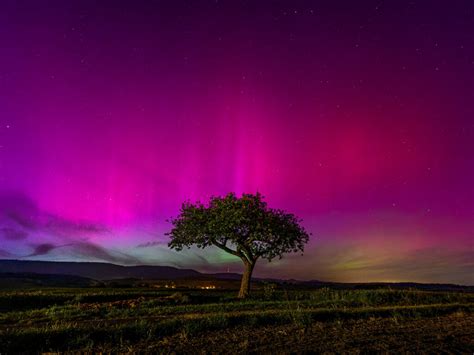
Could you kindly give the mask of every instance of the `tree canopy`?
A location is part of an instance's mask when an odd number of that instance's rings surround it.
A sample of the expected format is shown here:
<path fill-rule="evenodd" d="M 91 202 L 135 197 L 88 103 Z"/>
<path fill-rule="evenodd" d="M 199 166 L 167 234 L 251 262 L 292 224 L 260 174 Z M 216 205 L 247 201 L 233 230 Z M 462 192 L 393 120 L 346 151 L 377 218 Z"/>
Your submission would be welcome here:
<path fill-rule="evenodd" d="M 254 194 L 244 194 L 239 198 L 232 192 L 223 197 L 212 197 L 208 204 L 186 202 L 182 205 L 179 216 L 171 220 L 172 230 L 166 234 L 172 237 L 168 247 L 178 250 L 195 245 L 200 248 L 205 248 L 212 245 L 240 258 L 245 263 L 249 283 L 252 271 L 257 259 L 262 258 L 270 261 L 275 258 L 281 258 L 285 253 L 294 252 L 304 252 L 304 245 L 309 241 L 309 235 L 300 224 L 300 220 L 294 215 L 279 209 L 270 209 L 260 193 Z M 241 297 L 245 297 L 249 293 L 241 290 Z M 242 286 L 245 286 L 243 274 Z"/>

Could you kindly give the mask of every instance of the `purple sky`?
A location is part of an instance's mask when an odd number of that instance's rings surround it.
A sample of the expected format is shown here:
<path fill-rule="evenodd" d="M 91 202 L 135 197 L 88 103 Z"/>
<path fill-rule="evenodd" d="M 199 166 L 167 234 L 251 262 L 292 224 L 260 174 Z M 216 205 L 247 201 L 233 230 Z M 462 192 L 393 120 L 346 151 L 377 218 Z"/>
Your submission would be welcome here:
<path fill-rule="evenodd" d="M 474 284 L 474 5 L 473 1 L 119 1 L 4 1 L 0 5 L 0 257 L 49 260 L 100 260 L 123 264 L 157 264 L 196 268 L 203 271 L 239 271 L 241 261 L 216 249 L 175 252 L 166 248 L 167 219 L 177 214 L 181 202 L 231 192 L 263 192 L 270 205 L 296 213 L 313 236 L 303 257 L 296 255 L 268 264 L 260 261 L 255 274 L 263 276 L 342 281 L 412 281 Z"/>

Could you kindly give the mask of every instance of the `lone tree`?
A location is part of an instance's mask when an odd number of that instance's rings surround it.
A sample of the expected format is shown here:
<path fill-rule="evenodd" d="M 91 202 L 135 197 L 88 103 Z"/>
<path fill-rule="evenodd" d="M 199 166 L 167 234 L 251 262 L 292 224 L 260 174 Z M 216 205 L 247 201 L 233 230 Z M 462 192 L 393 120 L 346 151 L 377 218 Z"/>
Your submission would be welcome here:
<path fill-rule="evenodd" d="M 239 258 L 243 261 L 245 268 L 238 297 L 245 298 L 249 295 L 251 276 L 257 259 L 262 258 L 270 261 L 277 257 L 281 259 L 283 254 L 291 252 L 303 252 L 305 243 L 309 241 L 309 235 L 300 224 L 300 220 L 292 214 L 268 207 L 261 194 L 244 194 L 239 198 L 234 193 L 230 193 L 224 197 L 212 197 L 208 204 L 186 202 L 182 205 L 179 216 L 171 220 L 173 227 L 167 235 L 171 238 L 168 247 L 178 250 L 195 245 L 201 249 L 213 245 Z"/>

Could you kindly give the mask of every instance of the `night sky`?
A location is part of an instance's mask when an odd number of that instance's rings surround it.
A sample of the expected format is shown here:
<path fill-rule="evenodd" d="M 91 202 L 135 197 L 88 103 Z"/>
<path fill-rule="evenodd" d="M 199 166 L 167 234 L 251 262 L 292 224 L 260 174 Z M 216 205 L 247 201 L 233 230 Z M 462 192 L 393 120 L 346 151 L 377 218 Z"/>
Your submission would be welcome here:
<path fill-rule="evenodd" d="M 301 216 L 305 228 L 313 234 L 304 255 L 286 255 L 282 260 L 258 264 L 255 276 L 340 281 L 406 281 L 474 284 L 474 1 L 468 1 L 119 1 L 1 1 L 0 5 L 0 258 L 15 259 L 104 261 L 122 264 L 151 264 L 191 267 L 201 271 L 241 272 L 241 260 L 216 249 L 177 251 L 167 249 L 168 219 L 178 214 L 181 202 L 234 192 L 262 193 L 270 205 Z"/>

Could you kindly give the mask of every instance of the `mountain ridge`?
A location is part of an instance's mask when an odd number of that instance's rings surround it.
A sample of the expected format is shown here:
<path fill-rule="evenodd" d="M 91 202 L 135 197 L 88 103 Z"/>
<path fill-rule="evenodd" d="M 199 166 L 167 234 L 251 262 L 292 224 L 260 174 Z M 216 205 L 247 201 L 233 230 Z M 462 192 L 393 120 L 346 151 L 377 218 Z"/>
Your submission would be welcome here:
<path fill-rule="evenodd" d="M 235 273 L 204 273 L 191 269 L 182 269 L 170 266 L 150 265 L 142 265 L 126 266 L 103 262 L 48 261 L 0 259 L 0 274 L 35 274 L 39 277 L 45 277 L 39 275 L 51 275 L 74 276 L 100 281 L 125 279 L 130 278 L 148 280 L 169 280 L 189 278 L 212 278 L 220 280 L 240 280 L 241 274 Z M 262 278 L 254 277 L 252 281 L 278 283 L 306 288 L 319 288 L 323 287 L 340 288 L 378 288 L 382 287 L 403 288 L 413 288 L 427 290 L 458 290 L 474 292 L 474 286 L 465 285 L 409 282 L 381 282 L 349 283 L 313 280 L 287 280 L 271 278 Z"/>

